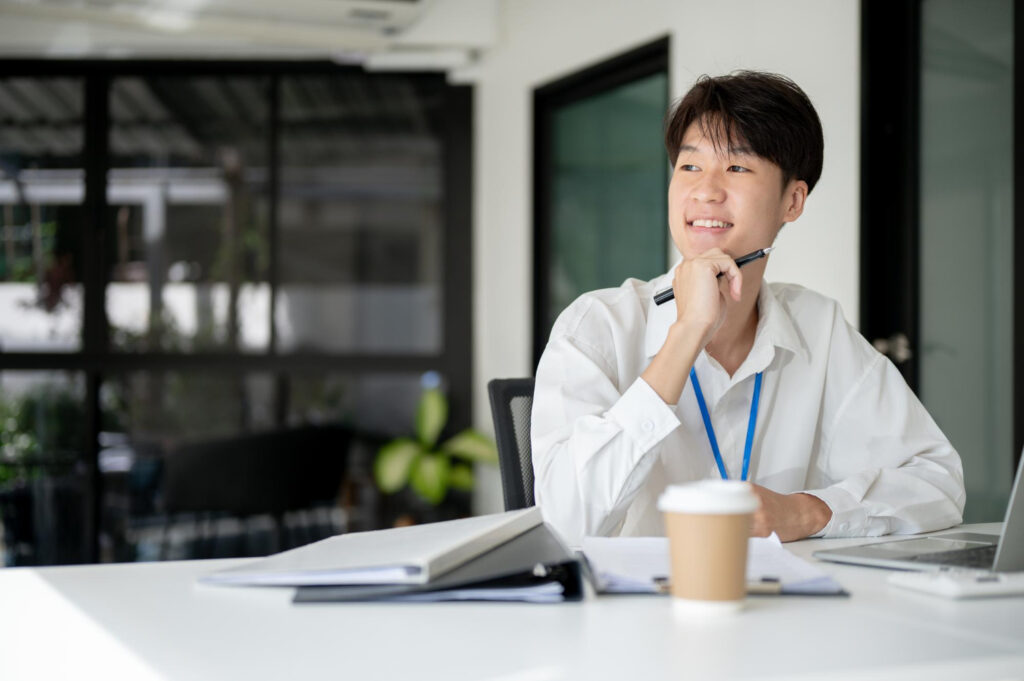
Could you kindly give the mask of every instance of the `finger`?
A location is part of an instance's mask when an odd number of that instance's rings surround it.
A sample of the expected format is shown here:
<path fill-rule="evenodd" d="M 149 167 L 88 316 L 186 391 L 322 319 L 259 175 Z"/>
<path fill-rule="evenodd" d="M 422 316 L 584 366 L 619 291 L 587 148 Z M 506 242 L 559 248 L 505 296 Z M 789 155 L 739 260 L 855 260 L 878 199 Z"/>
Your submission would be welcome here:
<path fill-rule="evenodd" d="M 722 271 L 727 261 L 732 263 L 732 258 L 719 248 L 712 248 L 700 254 L 688 262 L 694 265 L 702 265 L 711 267 L 716 274 Z"/>
<path fill-rule="evenodd" d="M 734 301 L 739 302 L 742 296 L 742 284 L 743 276 L 741 271 L 736 266 L 736 276 L 730 280 L 731 290 Z"/>
<path fill-rule="evenodd" d="M 729 297 L 738 303 L 742 294 L 742 273 L 734 272 L 731 270 L 722 270 L 719 280 L 720 289 L 722 293 L 723 297 Z"/>
<path fill-rule="evenodd" d="M 677 304 L 678 305 L 682 302 L 683 298 L 682 292 L 686 290 L 686 271 L 685 273 L 682 263 L 677 269 L 673 279 L 672 286 Z"/>
<path fill-rule="evenodd" d="M 740 269 L 731 258 L 727 257 L 715 263 L 718 270 L 716 274 L 721 274 L 727 281 L 730 296 L 737 302 L 741 299 L 743 276 Z"/>

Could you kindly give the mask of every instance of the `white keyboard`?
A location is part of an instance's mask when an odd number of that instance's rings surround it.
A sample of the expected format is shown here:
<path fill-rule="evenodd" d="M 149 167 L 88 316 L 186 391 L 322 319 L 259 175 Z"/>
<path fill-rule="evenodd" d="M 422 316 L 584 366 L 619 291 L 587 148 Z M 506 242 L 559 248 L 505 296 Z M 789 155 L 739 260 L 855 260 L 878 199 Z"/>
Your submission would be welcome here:
<path fill-rule="evenodd" d="M 996 573 L 973 570 L 943 570 L 931 572 L 916 572 L 902 571 L 891 574 L 887 579 L 890 585 L 953 599 L 1007 596 L 1024 596 L 1024 572 Z"/>

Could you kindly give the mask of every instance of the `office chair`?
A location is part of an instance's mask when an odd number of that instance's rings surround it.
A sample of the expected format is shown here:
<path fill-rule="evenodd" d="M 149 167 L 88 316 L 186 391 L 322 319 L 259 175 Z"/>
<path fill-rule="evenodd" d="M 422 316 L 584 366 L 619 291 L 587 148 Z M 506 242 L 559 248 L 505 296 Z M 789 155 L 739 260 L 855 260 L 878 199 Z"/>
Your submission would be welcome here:
<path fill-rule="evenodd" d="M 495 430 L 504 500 L 506 510 L 515 510 L 534 506 L 534 481 L 531 451 L 531 414 L 534 386 L 534 378 L 494 379 L 487 384 Z"/>

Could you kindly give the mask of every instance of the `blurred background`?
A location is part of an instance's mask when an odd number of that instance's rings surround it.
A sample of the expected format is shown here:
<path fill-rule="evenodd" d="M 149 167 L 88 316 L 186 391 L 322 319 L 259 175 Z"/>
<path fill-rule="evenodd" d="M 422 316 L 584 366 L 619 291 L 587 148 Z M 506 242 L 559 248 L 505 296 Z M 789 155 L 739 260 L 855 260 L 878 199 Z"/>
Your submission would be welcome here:
<path fill-rule="evenodd" d="M 555 316 L 582 291 L 662 274 L 677 258 L 665 225 L 668 169 L 661 140 L 664 111 L 702 74 L 752 68 L 785 73 L 806 89 L 822 117 L 826 138 L 825 171 L 802 219 L 782 231 L 767 277 L 807 285 L 839 300 L 849 320 L 894 361 L 965 459 L 969 521 L 1000 520 L 1024 437 L 1021 347 L 1024 332 L 1015 203 L 1019 179 L 1017 17 L 1011 0 L 722 0 L 293 0 L 0 0 L 0 565 L 23 565 L 261 555 L 340 532 L 502 510 L 497 467 L 483 464 L 434 504 L 407 490 L 385 495 L 373 481 L 377 449 L 393 438 L 411 435 L 422 391 L 442 389 L 449 406 L 445 437 L 469 427 L 492 433 L 486 381 L 531 374 Z"/>

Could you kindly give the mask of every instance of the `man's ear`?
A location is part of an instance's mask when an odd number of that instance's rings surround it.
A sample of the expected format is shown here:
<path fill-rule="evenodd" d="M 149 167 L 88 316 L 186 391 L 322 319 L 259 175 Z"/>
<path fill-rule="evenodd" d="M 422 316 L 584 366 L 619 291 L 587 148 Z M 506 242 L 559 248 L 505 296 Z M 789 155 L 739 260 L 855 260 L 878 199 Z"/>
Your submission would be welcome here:
<path fill-rule="evenodd" d="M 783 197 L 786 206 L 783 220 L 788 223 L 794 221 L 802 214 L 807 197 L 809 192 L 807 183 L 802 180 L 792 180 L 785 189 Z"/>

